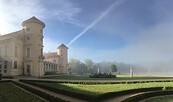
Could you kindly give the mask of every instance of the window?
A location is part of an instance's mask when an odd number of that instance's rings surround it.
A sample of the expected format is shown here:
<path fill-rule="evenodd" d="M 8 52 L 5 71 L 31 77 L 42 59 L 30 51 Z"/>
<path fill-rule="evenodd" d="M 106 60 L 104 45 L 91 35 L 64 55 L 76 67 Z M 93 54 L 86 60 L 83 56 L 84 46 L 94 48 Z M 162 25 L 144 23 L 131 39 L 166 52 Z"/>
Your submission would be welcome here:
<path fill-rule="evenodd" d="M 27 57 L 30 57 L 30 48 L 27 48 Z"/>
<path fill-rule="evenodd" d="M 0 48 L 0 56 L 2 56 L 2 48 Z"/>
<path fill-rule="evenodd" d="M 5 50 L 5 55 L 7 58 L 8 54 L 8 47 L 6 45 Z"/>
<path fill-rule="evenodd" d="M 27 36 L 27 40 L 30 40 L 30 38 L 31 37 Z"/>
<path fill-rule="evenodd" d="M 43 32 L 42 28 L 41 30 L 40 30 L 42 34 Z"/>
<path fill-rule="evenodd" d="M 30 31 L 30 28 L 26 28 L 27 32 Z"/>
<path fill-rule="evenodd" d="M 2 68 L 2 61 L 0 61 L 0 71 Z"/>
<path fill-rule="evenodd" d="M 43 54 L 43 49 L 41 48 L 40 52 L 41 50 L 41 57 Z"/>
<path fill-rule="evenodd" d="M 17 57 L 17 47 L 15 47 L 14 52 L 14 56 Z"/>
<path fill-rule="evenodd" d="M 55 63 L 56 63 L 56 60 L 52 61 Z"/>
<path fill-rule="evenodd" d="M 4 73 L 7 73 L 7 70 L 4 70 Z"/>
<path fill-rule="evenodd" d="M 30 65 L 27 65 L 27 73 L 30 74 Z"/>
<path fill-rule="evenodd" d="M 42 42 L 43 40 L 43 38 L 39 38 L 41 39 Z"/>
<path fill-rule="evenodd" d="M 14 69 L 17 69 L 17 61 L 14 61 Z"/>
<path fill-rule="evenodd" d="M 4 61 L 4 69 L 7 69 L 7 61 Z"/>

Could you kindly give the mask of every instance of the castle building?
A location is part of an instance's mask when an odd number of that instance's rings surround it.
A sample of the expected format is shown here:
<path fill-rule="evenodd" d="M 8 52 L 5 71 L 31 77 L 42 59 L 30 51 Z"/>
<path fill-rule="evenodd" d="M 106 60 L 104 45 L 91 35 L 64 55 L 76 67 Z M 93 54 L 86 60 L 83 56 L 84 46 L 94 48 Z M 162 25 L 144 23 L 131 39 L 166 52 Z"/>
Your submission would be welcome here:
<path fill-rule="evenodd" d="M 44 73 L 49 72 L 54 72 L 66 74 L 67 72 L 68 61 L 67 56 L 68 58 L 67 50 L 68 52 L 68 47 L 63 44 L 62 44 L 57 48 L 57 52 L 52 52 L 44 53 L 45 58 L 44 63 Z"/>
<path fill-rule="evenodd" d="M 45 72 L 46 66 L 45 62 L 46 63 L 52 63 L 50 67 L 48 68 L 52 68 L 54 66 L 56 72 L 61 73 L 67 73 L 67 62 L 68 64 L 67 57 L 67 52 L 68 48 L 63 44 L 59 46 L 57 50 L 57 54 L 53 53 L 54 54 L 50 53 L 43 55 L 43 38 L 44 38 L 43 34 L 43 30 L 45 26 L 45 24 L 41 21 L 36 18 L 37 17 L 32 17 L 22 23 L 22 30 L 21 30 L 11 33 L 4 35 L 0 35 L 0 73 L 4 76 L 13 76 L 22 75 L 35 76 L 39 77 L 44 75 L 44 73 L 49 70 L 47 69 Z M 54 62 L 56 59 L 56 63 Z"/>

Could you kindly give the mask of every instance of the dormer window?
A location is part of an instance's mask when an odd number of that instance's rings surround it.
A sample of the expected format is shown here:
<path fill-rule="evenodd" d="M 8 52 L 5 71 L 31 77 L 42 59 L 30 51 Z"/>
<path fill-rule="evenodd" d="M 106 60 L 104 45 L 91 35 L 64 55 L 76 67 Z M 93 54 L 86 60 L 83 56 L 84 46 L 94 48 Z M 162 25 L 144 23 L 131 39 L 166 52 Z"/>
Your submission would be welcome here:
<path fill-rule="evenodd" d="M 30 30 L 30 28 L 26 28 L 27 32 L 31 31 Z"/>

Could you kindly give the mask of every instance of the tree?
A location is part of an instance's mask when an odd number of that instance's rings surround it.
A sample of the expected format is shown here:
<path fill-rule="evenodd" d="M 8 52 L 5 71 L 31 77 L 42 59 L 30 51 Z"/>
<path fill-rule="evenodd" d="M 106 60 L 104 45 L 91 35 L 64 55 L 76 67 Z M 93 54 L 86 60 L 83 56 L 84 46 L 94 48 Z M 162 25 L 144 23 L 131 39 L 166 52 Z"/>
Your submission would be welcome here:
<path fill-rule="evenodd" d="M 113 72 L 117 72 L 117 66 L 115 64 L 111 64 L 110 71 Z"/>
<path fill-rule="evenodd" d="M 79 70 L 80 62 L 81 64 L 80 60 L 74 59 L 70 59 L 69 63 L 69 67 L 70 67 L 72 72 L 75 73 L 81 72 Z"/>
<path fill-rule="evenodd" d="M 85 60 L 85 64 L 87 67 L 89 72 L 92 72 L 93 64 L 94 64 L 92 60 L 91 59 L 87 59 Z"/>
<path fill-rule="evenodd" d="M 79 66 L 78 67 L 78 73 L 81 74 L 86 73 L 87 72 L 87 68 L 85 64 L 81 62 Z"/>

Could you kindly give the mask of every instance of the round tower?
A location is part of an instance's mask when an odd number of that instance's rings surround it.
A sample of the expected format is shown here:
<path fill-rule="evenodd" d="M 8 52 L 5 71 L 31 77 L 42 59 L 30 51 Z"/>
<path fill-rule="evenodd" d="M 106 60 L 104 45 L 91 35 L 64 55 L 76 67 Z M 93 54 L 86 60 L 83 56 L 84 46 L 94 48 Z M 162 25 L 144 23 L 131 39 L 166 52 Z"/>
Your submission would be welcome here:
<path fill-rule="evenodd" d="M 43 58 L 44 60 L 43 53 L 43 30 L 45 26 L 45 24 L 41 21 L 37 19 L 37 18 L 33 16 L 33 17 L 23 22 L 22 25 L 24 33 L 24 75 L 39 76 L 37 77 L 42 76 L 43 76 Z"/>
<path fill-rule="evenodd" d="M 68 47 L 63 44 L 61 44 L 57 49 L 57 55 L 61 56 L 60 57 L 60 59 L 59 68 L 57 69 L 59 69 L 58 72 L 59 73 L 67 73 L 68 61 Z"/>

